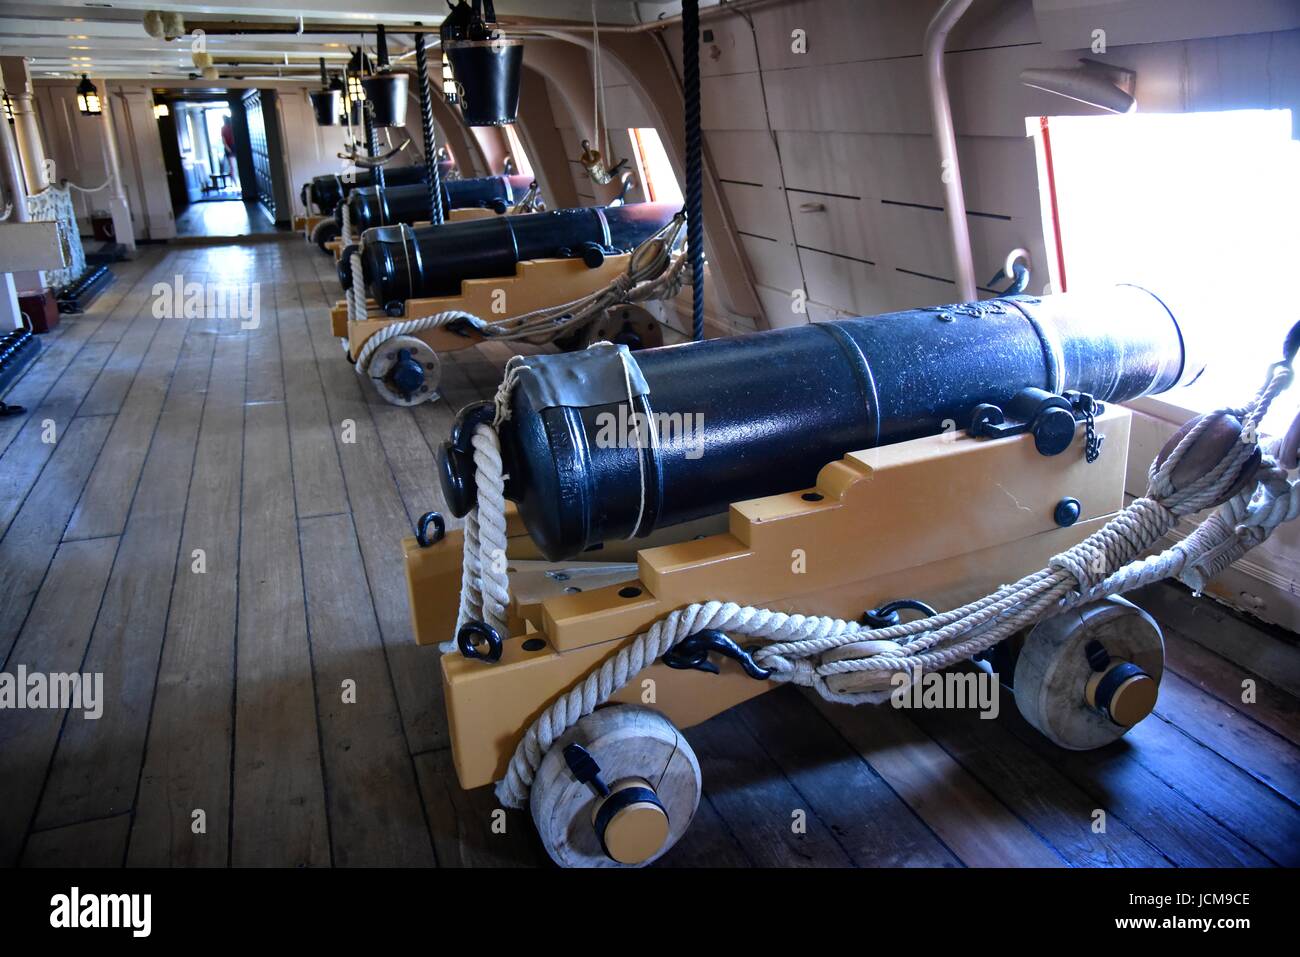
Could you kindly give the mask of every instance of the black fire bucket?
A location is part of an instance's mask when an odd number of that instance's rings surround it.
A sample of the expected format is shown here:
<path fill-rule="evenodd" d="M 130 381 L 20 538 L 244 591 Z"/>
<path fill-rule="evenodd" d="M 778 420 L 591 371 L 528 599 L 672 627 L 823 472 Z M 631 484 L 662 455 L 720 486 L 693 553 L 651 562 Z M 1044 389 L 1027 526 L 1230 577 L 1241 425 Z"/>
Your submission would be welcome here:
<path fill-rule="evenodd" d="M 523 42 L 517 39 L 450 41 L 443 45 L 460 92 L 461 108 L 467 124 L 471 126 L 500 126 L 514 123 L 517 117 L 523 50 Z"/>
<path fill-rule="evenodd" d="M 408 74 L 392 71 L 391 73 L 379 73 L 362 79 L 361 83 L 373 110 L 373 122 L 375 127 L 398 127 L 405 126 L 408 98 Z"/>
<path fill-rule="evenodd" d="M 341 90 L 326 89 L 308 92 L 318 126 L 331 126 L 338 125 L 343 111 L 343 98 Z"/>

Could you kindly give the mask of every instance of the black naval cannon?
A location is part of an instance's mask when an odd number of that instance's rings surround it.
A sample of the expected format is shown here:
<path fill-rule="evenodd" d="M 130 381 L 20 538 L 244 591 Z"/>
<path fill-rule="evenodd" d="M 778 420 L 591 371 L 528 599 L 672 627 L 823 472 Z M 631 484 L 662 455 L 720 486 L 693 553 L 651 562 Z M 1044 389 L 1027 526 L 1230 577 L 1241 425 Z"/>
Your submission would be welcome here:
<path fill-rule="evenodd" d="M 599 544 L 725 511 L 732 502 L 813 486 L 820 468 L 850 452 L 964 428 L 989 436 L 1029 431 L 1043 455 L 1065 450 L 1093 403 L 1120 402 L 1168 390 L 1200 372 L 1188 357 L 1179 320 L 1154 294 L 1135 286 L 1120 286 L 1098 294 L 1008 298 L 814 324 L 623 354 L 609 346 L 568 354 L 530 356 L 511 397 L 512 413 L 500 429 L 506 497 L 515 502 L 532 538 L 550 561 L 565 560 Z M 464 408 L 439 455 L 440 478 L 451 511 L 462 517 L 476 502 L 470 439 L 478 422 L 492 419 L 491 402 Z M 660 428 L 653 444 L 644 426 L 638 441 L 602 442 L 601 430 L 628 419 L 628 391 L 645 422 L 677 423 L 678 435 Z"/>
<path fill-rule="evenodd" d="M 352 190 L 345 201 L 336 206 L 334 213 L 336 223 L 341 227 L 343 209 L 346 202 L 354 234 L 358 234 L 367 229 L 389 225 L 427 222 L 430 217 L 430 194 L 426 183 L 408 185 L 358 188 Z M 484 208 L 503 213 L 527 194 L 534 180 L 531 176 L 517 175 L 495 176 L 445 181 L 441 182 L 441 203 L 444 216 L 454 209 Z"/>
<path fill-rule="evenodd" d="M 305 208 L 310 209 L 313 203 L 322 215 L 333 216 L 339 203 L 354 189 L 373 186 L 373 173 L 369 170 L 357 169 L 348 176 L 329 174 L 317 176 L 303 185 L 300 195 Z M 390 186 L 403 186 L 426 182 L 427 170 L 423 164 L 384 168 L 385 185 Z M 440 162 L 440 173 L 445 176 L 450 172 L 453 164 L 445 160 Z"/>
<path fill-rule="evenodd" d="M 518 262 L 546 258 L 580 258 L 591 268 L 599 268 L 607 255 L 628 252 L 665 227 L 681 207 L 671 203 L 644 203 L 612 207 L 589 207 L 489 218 L 429 227 L 387 226 L 365 231 L 360 245 L 363 276 L 369 293 L 391 316 L 400 314 L 406 299 L 458 295 L 463 280 L 513 276 Z M 339 277 L 344 289 L 351 288 L 352 253 L 359 247 L 349 246 L 339 260 Z"/>

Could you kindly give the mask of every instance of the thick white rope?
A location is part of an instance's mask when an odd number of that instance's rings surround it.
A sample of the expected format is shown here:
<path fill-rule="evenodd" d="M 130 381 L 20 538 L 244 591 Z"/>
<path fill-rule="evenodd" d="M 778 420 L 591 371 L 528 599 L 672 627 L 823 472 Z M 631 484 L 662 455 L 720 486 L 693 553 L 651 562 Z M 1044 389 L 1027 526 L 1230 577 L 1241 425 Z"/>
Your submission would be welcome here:
<path fill-rule="evenodd" d="M 101 185 L 94 187 L 84 187 L 65 179 L 61 181 L 60 186 L 66 189 L 73 190 L 87 194 L 93 194 L 104 190 L 114 183 L 115 179 L 114 175 L 110 174 L 106 180 Z"/>
<path fill-rule="evenodd" d="M 459 310 L 450 310 L 425 317 L 389 323 L 365 341 L 355 361 L 355 368 L 358 374 L 369 377 L 370 372 L 369 368 L 374 354 L 389 340 L 395 337 L 444 326 L 459 321 L 465 322 L 472 326 L 482 321 L 470 313 Z M 364 287 L 359 279 L 359 257 L 353 268 L 353 278 L 354 288 L 362 284 L 362 290 L 360 295 L 364 296 Z"/>
<path fill-rule="evenodd" d="M 361 321 L 367 318 L 366 294 L 361 261 L 360 252 L 353 252 L 351 259 L 351 285 L 350 292 L 347 298 L 348 306 L 348 317 L 350 321 Z"/>
<path fill-rule="evenodd" d="M 912 680 L 923 671 L 938 670 L 974 656 L 1021 629 L 1073 607 L 1175 575 L 1199 587 L 1300 512 L 1300 483 L 1291 482 L 1275 458 L 1278 443 L 1272 443 L 1257 477 L 1229 501 L 1222 500 L 1254 454 L 1258 426 L 1274 397 L 1292 381 L 1291 369 L 1278 366 L 1259 395 L 1246 408 L 1221 410 L 1201 418 L 1159 466 L 1151 464 L 1147 495 L 1134 501 L 1097 532 L 1050 561 L 1047 567 L 963 607 L 923 619 L 884 628 L 872 628 L 844 619 L 798 615 L 716 601 L 692 604 L 668 615 L 592 670 L 552 703 L 524 734 L 495 793 L 504 806 L 523 807 L 543 756 L 563 733 L 611 697 L 679 641 L 706 628 L 768 642 L 753 652 L 754 663 L 772 671 L 771 680 L 811 686 L 827 700 L 853 704 L 884 700 L 900 672 Z M 1235 442 L 1218 464 L 1176 489 L 1172 474 L 1191 448 L 1215 422 L 1231 414 L 1241 422 L 1243 441 Z M 492 426 L 479 425 L 475 438 L 475 467 L 479 467 L 479 441 L 496 456 L 484 455 L 489 484 L 501 478 L 497 426 L 508 416 L 509 400 L 517 375 L 510 367 L 496 397 L 497 416 Z M 1220 503 L 1224 503 L 1187 538 L 1156 555 L 1139 561 L 1136 557 L 1174 528 L 1180 518 Z M 895 643 L 899 649 L 830 661 L 819 660 L 829 650 L 865 640 Z M 875 672 L 879 677 L 863 691 L 842 694 L 829 687 L 826 678 L 856 672 Z M 491 579 L 492 593 L 508 607 L 508 574 Z M 473 617 L 476 609 L 462 595 L 462 621 Z M 479 501 L 494 509 L 497 489 L 493 483 L 488 498 Z M 475 522 L 485 521 L 482 507 L 476 507 Z"/>
<path fill-rule="evenodd" d="M 476 505 L 466 514 L 463 530 L 463 560 L 462 587 L 456 627 L 456 634 L 468 621 L 483 620 L 502 634 L 507 634 L 507 612 L 510 600 L 506 550 L 507 546 L 504 487 L 507 476 L 503 472 L 498 431 L 500 424 L 510 417 L 509 399 L 519 375 L 526 367 L 521 356 L 513 356 L 506 364 L 504 377 L 495 397 L 495 412 L 492 425 L 479 424 L 471 440 L 474 451 Z M 445 652 L 457 651 L 455 638 L 439 647 Z"/>
<path fill-rule="evenodd" d="M 358 302 L 355 291 L 358 285 L 357 276 L 360 265 L 359 255 L 355 254 L 351 257 L 352 281 L 349 287 L 345 291 L 348 318 L 350 322 L 364 318 L 365 309 L 364 290 L 364 281 L 362 287 L 363 298 Z M 341 230 L 341 249 L 347 249 L 351 244 L 351 228 L 350 213 L 346 200 L 340 200 L 343 204 L 341 214 L 342 219 Z"/>

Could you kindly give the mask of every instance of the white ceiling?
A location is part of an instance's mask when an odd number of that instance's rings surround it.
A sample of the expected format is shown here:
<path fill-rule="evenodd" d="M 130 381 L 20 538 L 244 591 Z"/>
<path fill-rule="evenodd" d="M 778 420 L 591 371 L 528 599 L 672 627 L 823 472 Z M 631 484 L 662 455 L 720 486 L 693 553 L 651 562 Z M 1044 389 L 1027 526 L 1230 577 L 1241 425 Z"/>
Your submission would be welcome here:
<path fill-rule="evenodd" d="M 207 21 L 249 25 L 286 24 L 287 32 L 253 35 L 208 34 L 206 43 L 224 77 L 259 75 L 310 80 L 318 76 L 317 59 L 323 55 L 332 66 L 341 66 L 360 37 L 355 33 L 297 35 L 299 16 L 309 29 L 358 27 L 383 22 L 390 31 L 389 52 L 396 57 L 412 47 L 411 35 L 400 31 L 422 22 L 434 36 L 447 8 L 444 0 L 307 0 L 300 7 L 269 0 L 220 0 L 214 3 L 185 0 L 108 0 L 104 2 L 0 2 L 0 56 L 27 56 L 33 78 L 70 77 L 86 72 L 98 77 L 146 79 L 183 79 L 194 71 L 190 39 L 167 41 L 150 37 L 143 28 L 143 15 L 150 10 L 179 11 L 188 25 Z M 593 0 L 494 0 L 498 18 L 507 26 L 544 20 L 582 24 L 591 22 Z M 681 3 L 664 0 L 594 0 L 602 25 L 627 25 L 679 14 Z M 716 5 L 720 0 L 702 0 L 702 6 Z M 366 45 L 374 46 L 372 33 Z"/>

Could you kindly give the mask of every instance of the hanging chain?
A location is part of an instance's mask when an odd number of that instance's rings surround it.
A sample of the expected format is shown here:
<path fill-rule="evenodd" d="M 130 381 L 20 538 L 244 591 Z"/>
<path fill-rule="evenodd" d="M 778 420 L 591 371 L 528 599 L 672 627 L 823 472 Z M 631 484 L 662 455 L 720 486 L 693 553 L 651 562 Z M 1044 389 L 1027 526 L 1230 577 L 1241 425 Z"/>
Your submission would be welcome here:
<path fill-rule="evenodd" d="M 1095 462 L 1100 455 L 1102 446 L 1105 436 L 1097 433 L 1094 417 L 1102 411 L 1102 407 L 1091 394 L 1083 393 L 1066 393 L 1076 412 L 1082 417 L 1085 431 L 1085 461 L 1090 464 Z"/>

